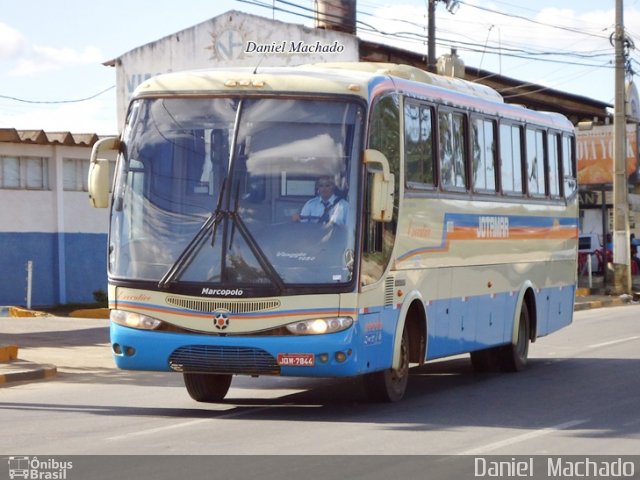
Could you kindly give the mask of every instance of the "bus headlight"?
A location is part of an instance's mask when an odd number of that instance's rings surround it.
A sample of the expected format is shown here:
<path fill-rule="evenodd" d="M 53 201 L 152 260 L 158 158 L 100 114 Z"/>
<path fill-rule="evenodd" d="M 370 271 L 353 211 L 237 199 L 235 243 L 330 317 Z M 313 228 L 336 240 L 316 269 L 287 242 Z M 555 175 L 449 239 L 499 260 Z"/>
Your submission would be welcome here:
<path fill-rule="evenodd" d="M 147 330 L 153 330 L 158 328 L 163 323 L 159 320 L 142 314 L 119 310 L 111 310 L 110 315 L 110 320 L 117 324 L 128 327 L 133 328 Z"/>
<path fill-rule="evenodd" d="M 329 318 L 321 318 L 296 322 L 286 325 L 286 328 L 292 333 L 298 335 L 311 335 L 332 333 L 344 330 L 350 327 L 353 323 L 353 319 L 350 317 L 333 317 Z"/>

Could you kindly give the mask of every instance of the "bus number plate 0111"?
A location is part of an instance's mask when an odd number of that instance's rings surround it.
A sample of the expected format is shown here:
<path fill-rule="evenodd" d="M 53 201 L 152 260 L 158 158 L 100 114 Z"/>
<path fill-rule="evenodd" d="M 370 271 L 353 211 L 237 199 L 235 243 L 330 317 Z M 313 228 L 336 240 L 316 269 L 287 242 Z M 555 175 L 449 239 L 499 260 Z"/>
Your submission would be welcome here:
<path fill-rule="evenodd" d="M 314 366 L 315 358 L 314 354 L 298 353 L 279 353 L 277 357 L 277 361 L 278 365 L 283 366 L 290 366 L 309 367 Z"/>

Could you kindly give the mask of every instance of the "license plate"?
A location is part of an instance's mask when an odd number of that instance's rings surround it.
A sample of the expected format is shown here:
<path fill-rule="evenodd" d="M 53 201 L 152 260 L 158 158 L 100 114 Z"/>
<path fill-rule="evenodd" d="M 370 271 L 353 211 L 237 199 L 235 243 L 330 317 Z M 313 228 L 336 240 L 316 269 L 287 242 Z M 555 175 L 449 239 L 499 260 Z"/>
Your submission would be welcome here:
<path fill-rule="evenodd" d="M 290 366 L 309 367 L 314 366 L 315 358 L 314 354 L 298 353 L 280 353 L 277 357 L 278 365 L 283 366 Z"/>

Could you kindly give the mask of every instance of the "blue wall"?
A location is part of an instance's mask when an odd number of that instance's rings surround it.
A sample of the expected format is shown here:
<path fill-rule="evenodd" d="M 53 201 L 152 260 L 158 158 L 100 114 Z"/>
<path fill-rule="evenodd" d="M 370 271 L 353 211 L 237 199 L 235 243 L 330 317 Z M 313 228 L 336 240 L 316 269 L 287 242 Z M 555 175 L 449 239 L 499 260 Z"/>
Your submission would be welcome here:
<path fill-rule="evenodd" d="M 32 306 L 50 306 L 62 303 L 94 303 L 93 291 L 99 290 L 107 291 L 106 267 L 107 255 L 107 234 L 69 233 L 0 233 L 0 305 L 26 305 L 27 281 L 26 265 L 29 260 L 33 261 Z M 60 261 L 62 254 L 64 259 L 62 273 L 60 266 Z M 65 288 L 61 293 L 61 276 Z"/>

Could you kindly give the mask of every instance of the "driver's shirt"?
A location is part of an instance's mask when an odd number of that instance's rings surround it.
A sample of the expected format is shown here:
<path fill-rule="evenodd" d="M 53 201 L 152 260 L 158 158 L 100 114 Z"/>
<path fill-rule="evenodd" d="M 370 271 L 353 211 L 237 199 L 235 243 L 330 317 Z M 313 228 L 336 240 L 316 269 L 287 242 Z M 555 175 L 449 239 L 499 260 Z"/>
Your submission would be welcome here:
<path fill-rule="evenodd" d="M 303 207 L 300 213 L 302 222 L 323 223 L 331 223 L 344 226 L 347 222 L 349 204 L 343 199 L 339 199 L 333 194 L 327 201 L 323 201 L 321 197 L 317 196 L 309 200 Z"/>

